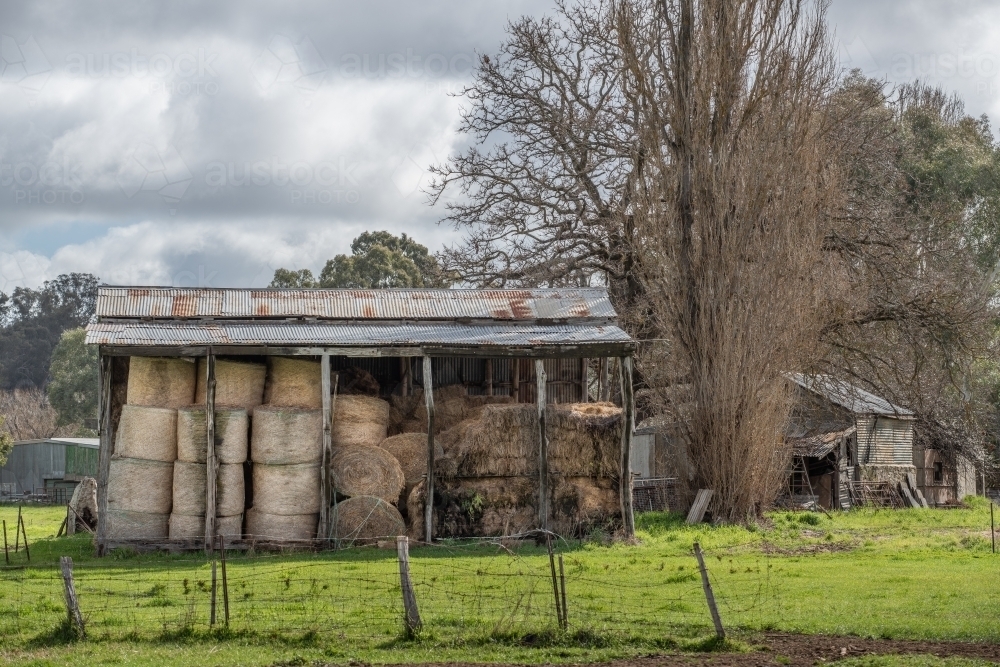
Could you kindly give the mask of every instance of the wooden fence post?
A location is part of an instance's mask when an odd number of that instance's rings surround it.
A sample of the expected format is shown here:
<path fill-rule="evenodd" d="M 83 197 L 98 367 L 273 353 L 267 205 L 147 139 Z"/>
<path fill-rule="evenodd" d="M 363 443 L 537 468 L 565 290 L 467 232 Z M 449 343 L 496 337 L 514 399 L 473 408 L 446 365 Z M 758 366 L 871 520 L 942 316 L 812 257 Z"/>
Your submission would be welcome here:
<path fill-rule="evenodd" d="M 694 543 L 694 550 L 698 563 L 702 581 L 703 588 L 710 611 L 715 628 L 717 638 L 721 640 L 725 640 L 725 633 L 708 576 L 702 552 L 699 543 Z"/>
<path fill-rule="evenodd" d="M 550 572 L 552 583 L 558 624 L 560 628 L 565 628 L 564 618 L 564 614 L 561 602 L 559 582 L 557 577 L 550 533 L 546 533 L 546 544 L 550 567 Z"/>
<path fill-rule="evenodd" d="M 564 568 L 563 555 L 559 554 L 558 558 L 560 583 L 562 605 L 563 625 L 564 630 L 568 629 L 568 609 L 566 592 Z"/>
<path fill-rule="evenodd" d="M 422 626 L 417 603 L 410 575 L 409 565 L 408 542 L 408 536 L 397 536 L 397 553 L 404 610 L 404 620 L 407 636 L 412 637 L 419 631 Z"/>
<path fill-rule="evenodd" d="M 20 542 L 21 516 L 21 505 L 18 508 L 18 513 L 15 530 L 15 553 L 19 553 Z"/>
<path fill-rule="evenodd" d="M 3 535 L 4 545 L 5 561 L 8 566 L 10 563 L 9 555 L 7 534 L 6 521 L 4 520 L 2 521 L 3 527 Z"/>
<path fill-rule="evenodd" d="M 204 545 L 206 551 L 211 554 L 215 544 L 217 499 L 217 479 L 218 469 L 215 444 L 215 395 L 216 389 L 215 366 L 215 355 L 210 347 L 206 359 L 206 399 L 205 403 L 206 419 L 206 505 Z M 214 623 L 214 585 L 213 587 L 213 625 Z"/>
<path fill-rule="evenodd" d="M 60 557 L 60 566 L 62 575 L 64 582 L 64 591 L 69 623 L 75 628 L 81 640 L 86 638 L 83 619 L 80 610 L 73 577 L 73 562 L 71 557 Z"/>
<path fill-rule="evenodd" d="M 28 562 L 30 562 L 30 553 L 28 541 L 25 524 L 23 517 L 19 515 L 19 519 L 22 535 L 24 539 L 24 544 L 26 555 Z"/>
<path fill-rule="evenodd" d="M 211 584 L 210 607 L 210 627 L 214 627 L 216 622 L 216 610 L 217 590 L 216 561 L 213 557 L 211 564 Z"/>
<path fill-rule="evenodd" d="M 634 390 L 633 386 L 632 357 L 623 357 L 619 365 L 622 396 L 623 420 L 623 431 L 620 467 L 621 472 L 620 485 L 620 501 L 624 530 L 627 537 L 634 537 L 635 528 L 632 498 L 632 490 L 631 453 L 635 416 Z"/>
<path fill-rule="evenodd" d="M 226 564 L 226 556 L 224 536 L 221 533 L 218 537 L 219 541 L 222 580 L 224 619 L 225 626 L 228 630 L 229 624 L 229 605 L 228 588 Z"/>
<path fill-rule="evenodd" d="M 67 504 L 67 516 L 66 535 L 69 536 L 74 535 L 76 531 L 76 513 L 73 509 L 71 505 Z"/>
<path fill-rule="evenodd" d="M 320 494 L 321 502 L 318 538 L 328 541 L 331 533 L 330 518 L 331 491 L 332 487 L 330 481 L 329 464 L 332 454 L 331 368 L 329 354 L 322 354 L 321 359 L 321 389 L 322 411 L 322 448 L 320 472 Z"/>
<path fill-rule="evenodd" d="M 433 539 L 433 504 L 434 494 L 435 438 L 435 410 L 433 396 L 432 369 L 432 361 L 430 356 L 423 356 L 423 386 L 428 423 L 427 444 L 428 449 L 427 462 L 427 471 L 425 495 L 425 540 L 429 545 Z"/>

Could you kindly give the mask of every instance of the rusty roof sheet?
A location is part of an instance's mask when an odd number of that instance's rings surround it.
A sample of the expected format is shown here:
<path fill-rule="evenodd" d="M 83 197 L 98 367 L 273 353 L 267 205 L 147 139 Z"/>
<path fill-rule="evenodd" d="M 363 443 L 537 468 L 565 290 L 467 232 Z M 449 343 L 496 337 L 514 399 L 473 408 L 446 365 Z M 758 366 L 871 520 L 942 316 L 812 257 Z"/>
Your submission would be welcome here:
<path fill-rule="evenodd" d="M 309 318 L 336 320 L 438 320 L 551 321 L 613 323 L 616 315 L 606 292 L 603 288 L 485 290 L 463 289 L 265 289 L 126 287 L 103 286 L 99 288 L 96 312 L 98 319 L 261 319 Z"/>
<path fill-rule="evenodd" d="M 508 324 L 472 325 L 453 323 L 394 324 L 354 323 L 236 322 L 216 321 L 203 323 L 181 322 L 99 322 L 88 325 L 86 339 L 87 344 L 126 346 L 191 346 L 214 345 L 255 346 L 408 346 L 428 345 L 481 347 L 485 346 L 518 347 L 620 343 L 623 351 L 631 348 L 633 340 L 623 331 L 614 325 L 542 325 Z"/>
<path fill-rule="evenodd" d="M 823 433 L 811 436 L 791 440 L 794 455 L 799 456 L 819 458 L 824 457 L 833 451 L 843 439 L 852 435 L 856 432 L 856 427 L 852 426 L 845 430 Z"/>

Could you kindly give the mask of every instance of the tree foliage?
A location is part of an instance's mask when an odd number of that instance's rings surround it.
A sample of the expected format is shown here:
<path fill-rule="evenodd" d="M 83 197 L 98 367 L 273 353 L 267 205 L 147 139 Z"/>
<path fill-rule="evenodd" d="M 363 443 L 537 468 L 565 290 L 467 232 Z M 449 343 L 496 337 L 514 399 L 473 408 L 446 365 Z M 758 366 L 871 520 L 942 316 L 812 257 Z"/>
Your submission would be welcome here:
<path fill-rule="evenodd" d="M 85 345 L 85 330 L 80 328 L 63 331 L 60 341 L 53 352 L 49 371 L 50 379 L 47 389 L 47 395 L 50 403 L 58 414 L 57 425 L 81 424 L 87 419 L 96 418 L 98 410 L 99 358 L 97 347 Z"/>
<path fill-rule="evenodd" d="M 312 272 L 308 268 L 296 271 L 280 268 L 276 271 L 270 287 L 327 288 L 356 288 L 361 289 L 417 287 L 447 287 L 451 282 L 426 247 L 404 234 L 398 237 L 386 231 L 363 232 L 352 241 L 350 256 L 341 254 L 327 261 L 318 279 L 314 279 Z"/>
<path fill-rule="evenodd" d="M 41 388 L 46 384 L 51 354 L 64 330 L 84 326 L 94 314 L 96 304 L 97 278 L 89 274 L 72 273 L 61 275 L 37 289 L 18 287 L 9 295 L 0 293 L 0 379 L 0 389 L 8 389 L 32 387 Z"/>

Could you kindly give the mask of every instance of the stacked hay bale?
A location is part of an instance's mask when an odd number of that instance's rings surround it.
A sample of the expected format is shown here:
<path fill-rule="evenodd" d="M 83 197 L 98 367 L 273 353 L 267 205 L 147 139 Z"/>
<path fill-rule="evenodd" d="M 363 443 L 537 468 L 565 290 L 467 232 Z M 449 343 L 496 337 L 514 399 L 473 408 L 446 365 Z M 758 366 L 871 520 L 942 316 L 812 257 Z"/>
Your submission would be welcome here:
<path fill-rule="evenodd" d="M 202 407 L 190 406 L 178 410 L 177 423 L 178 438 L 177 455 L 173 478 L 173 509 L 170 517 L 169 534 L 171 539 L 196 539 L 204 536 L 205 529 L 207 472 L 207 435 L 206 412 Z M 245 498 L 243 465 L 247 458 L 250 419 L 246 409 L 234 409 L 218 409 L 215 413 L 215 449 L 217 460 L 216 533 L 235 540 L 241 536 Z"/>
<path fill-rule="evenodd" d="M 255 409 L 251 448 L 253 491 L 253 507 L 247 512 L 247 533 L 259 539 L 274 540 L 306 540 L 314 538 L 321 504 L 320 481 L 320 468 L 322 457 L 322 410 L 299 407 L 264 405 Z M 288 398 L 291 394 L 282 390 L 276 383 L 272 385 L 272 396 L 279 395 Z M 307 402 L 308 396 L 301 392 L 302 402 Z"/>
<path fill-rule="evenodd" d="M 333 406 L 332 433 L 331 432 L 332 443 L 335 448 L 360 445 L 377 446 L 387 437 L 390 409 L 389 403 L 381 399 L 364 395 L 338 395 Z"/>
<path fill-rule="evenodd" d="M 497 404 L 512 404 L 512 399 L 508 396 L 469 395 L 464 385 L 447 385 L 433 390 L 435 409 L 435 435 L 453 428 L 464 421 L 479 418 L 485 406 Z M 392 396 L 389 426 L 389 435 L 402 433 L 426 433 L 428 424 L 425 399 L 421 389 L 417 389 L 414 393 L 408 396 Z"/>
<path fill-rule="evenodd" d="M 442 536 L 508 535 L 536 527 L 539 442 L 537 408 L 532 405 L 486 405 L 478 418 L 464 421 L 442 434 L 439 439 L 444 449 L 442 461 L 435 466 L 437 507 L 435 511 L 436 534 Z M 587 533 L 594 526 L 614 523 L 619 510 L 618 474 L 622 421 L 620 408 L 606 403 L 551 405 L 547 409 L 549 449 L 551 528 L 564 535 Z M 418 536 L 423 532 L 423 487 L 418 484 L 409 494 L 407 502 L 411 535 Z"/>
<path fill-rule="evenodd" d="M 215 365 L 216 386 L 215 391 L 215 407 L 220 408 L 241 408 L 251 415 L 254 409 L 263 402 L 267 370 L 265 364 L 217 359 Z M 198 360 L 197 385 L 194 403 L 198 405 L 204 405 L 206 400 L 206 389 L 207 375 L 205 367 L 206 361 L 203 357 Z"/>
<path fill-rule="evenodd" d="M 173 502 L 174 463 L 177 457 L 177 408 L 190 404 L 195 394 L 195 364 L 191 360 L 170 358 L 132 357 L 130 361 L 126 397 L 117 429 L 114 452 L 110 465 L 107 489 L 107 535 L 112 540 L 161 539 L 168 537 L 168 524 Z"/>

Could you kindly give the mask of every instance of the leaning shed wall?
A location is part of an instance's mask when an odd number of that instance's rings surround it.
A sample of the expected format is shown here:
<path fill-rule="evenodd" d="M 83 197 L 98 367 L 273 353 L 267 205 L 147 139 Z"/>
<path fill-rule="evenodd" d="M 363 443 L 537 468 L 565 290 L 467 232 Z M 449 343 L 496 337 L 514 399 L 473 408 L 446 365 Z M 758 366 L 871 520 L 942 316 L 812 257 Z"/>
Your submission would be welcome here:
<path fill-rule="evenodd" d="M 336 406 L 340 390 L 392 399 L 392 410 L 410 415 L 406 428 L 427 431 L 427 473 L 419 484 L 408 483 L 389 513 L 419 506 L 426 515 L 420 534 L 433 540 L 439 496 L 464 489 L 462 479 L 454 476 L 455 461 L 437 460 L 444 434 L 435 419 L 456 423 L 443 453 L 464 452 L 460 435 L 483 415 L 489 403 L 535 403 L 538 408 L 523 406 L 522 425 L 538 437 L 516 494 L 534 496 L 532 527 L 547 528 L 559 509 L 570 505 L 587 510 L 618 505 L 626 533 L 633 530 L 630 477 L 617 470 L 614 478 L 561 480 L 559 465 L 567 423 L 586 439 L 602 429 L 606 450 L 608 434 L 604 407 L 580 410 L 571 406 L 608 393 L 607 367 L 621 369 L 623 409 L 615 408 L 621 451 L 609 456 L 612 462 L 628 461 L 634 422 L 631 374 L 635 343 L 616 325 L 616 316 L 604 289 L 514 290 L 261 290 L 134 287 L 100 287 L 96 321 L 88 326 L 87 343 L 100 346 L 101 400 L 98 499 L 100 516 L 107 517 L 110 471 L 126 453 L 135 457 L 136 448 L 115 451 L 124 411 L 129 403 L 130 364 L 144 357 L 196 360 L 198 390 L 191 405 L 204 411 L 206 447 L 204 503 L 175 504 L 169 523 L 170 535 L 164 539 L 166 502 L 151 510 L 129 506 L 116 497 L 115 517 L 136 520 L 136 512 L 153 512 L 140 522 L 144 539 L 118 541 L 109 536 L 109 521 L 99 522 L 97 538 L 99 554 L 119 544 L 172 548 L 214 548 L 218 534 L 238 549 L 243 532 L 266 525 L 277 542 L 328 546 L 343 517 L 334 511 L 337 502 L 355 498 L 336 482 L 334 449 L 346 446 Z M 245 464 L 245 517 L 218 514 L 228 488 L 219 488 L 220 465 L 234 465 L 218 459 L 221 405 L 216 406 L 217 365 L 229 360 L 268 365 L 267 382 L 271 382 L 274 357 L 293 357 L 314 362 L 294 366 L 312 377 L 302 379 L 303 404 L 289 409 L 316 410 L 316 453 L 307 463 L 264 463 L 254 459 L 254 410 L 249 410 L 250 453 Z M 268 466 L 317 466 L 318 472 L 300 475 L 320 499 L 318 519 L 313 508 L 287 508 L 273 499 L 255 509 L 257 480 Z M 570 403 L 571 419 L 542 405 Z M 549 471 L 547 450 L 553 437 L 555 470 Z M 193 472 L 192 462 L 177 460 L 181 472 Z M 178 498 L 178 480 L 194 477 L 174 474 L 174 498 Z M 275 387 L 269 387 L 262 397 L 265 407 Z M 370 431 L 390 435 L 384 425 Z M 145 360 L 135 368 L 152 367 Z"/>

